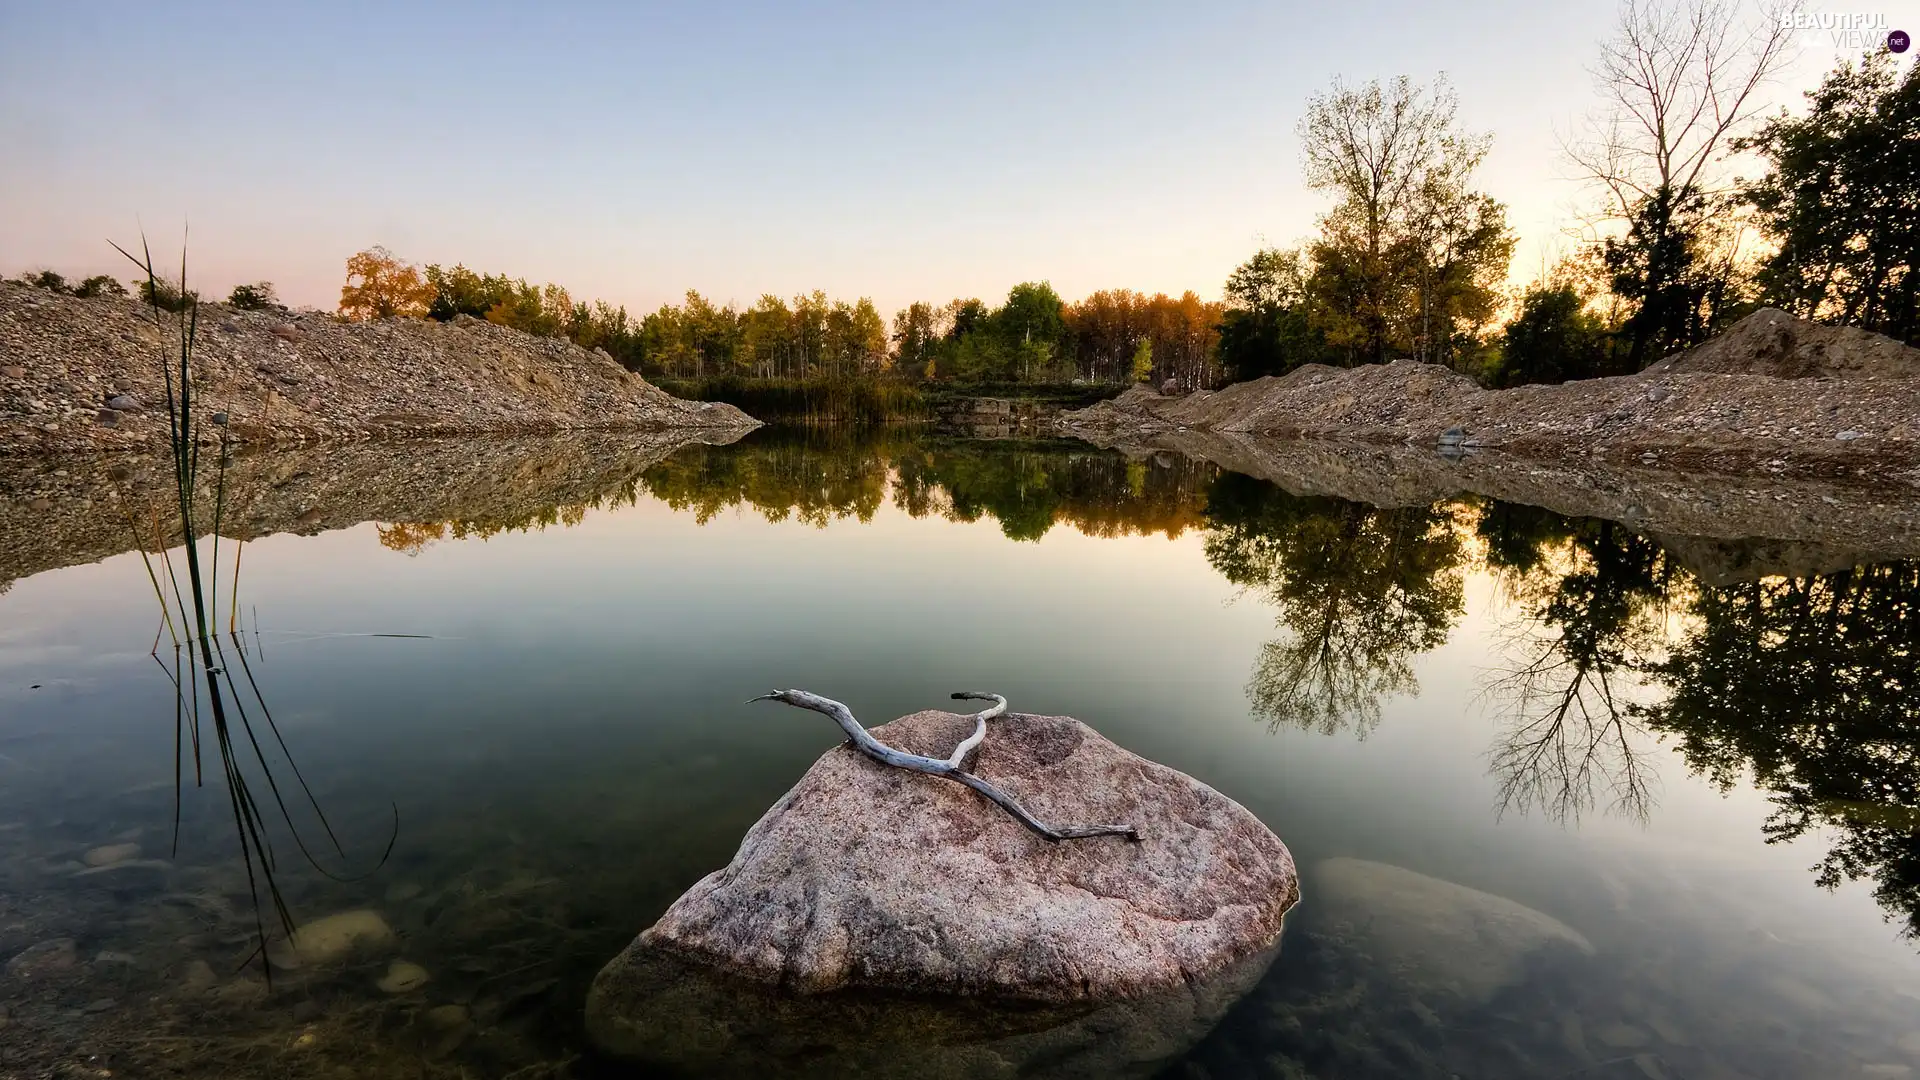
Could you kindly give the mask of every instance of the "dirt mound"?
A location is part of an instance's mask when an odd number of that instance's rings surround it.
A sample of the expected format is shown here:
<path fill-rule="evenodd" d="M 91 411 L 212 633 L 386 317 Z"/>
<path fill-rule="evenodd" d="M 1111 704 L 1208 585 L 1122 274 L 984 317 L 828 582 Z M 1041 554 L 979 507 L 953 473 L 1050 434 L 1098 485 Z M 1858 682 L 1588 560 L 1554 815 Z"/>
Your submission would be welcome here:
<path fill-rule="evenodd" d="M 537 337 L 465 316 L 446 324 L 411 318 L 352 324 L 322 313 L 254 312 L 205 303 L 200 310 L 196 358 L 205 385 L 195 391 L 209 410 L 228 413 L 232 434 L 251 442 L 434 434 L 548 433 L 573 430 L 751 429 L 756 423 L 729 405 L 675 399 L 622 367 L 602 351 L 588 351 L 564 339 Z M 0 454 L 151 447 L 166 441 L 165 397 L 160 358 L 173 328 L 156 325 L 148 309 L 128 298 L 76 298 L 0 283 Z"/>
<path fill-rule="evenodd" d="M 1909 379 L 1920 378 L 1920 351 L 1894 339 L 1852 327 L 1827 326 L 1796 318 L 1778 309 L 1764 308 L 1743 319 L 1725 333 L 1693 349 L 1671 356 L 1649 367 L 1644 374 L 1654 376 L 1671 373 L 1707 373 L 1766 376 L 1779 379 L 1880 377 Z"/>
<path fill-rule="evenodd" d="M 1421 446 L 1456 455 L 1490 447 L 1536 458 L 1630 458 L 1644 464 L 1737 475 L 1789 475 L 1920 484 L 1920 367 L 1909 368 L 1920 353 L 1885 337 L 1791 320 L 1778 313 L 1750 317 L 1721 338 L 1639 375 L 1487 391 L 1450 369 L 1407 361 L 1342 370 L 1310 365 L 1288 374 L 1170 399 L 1140 389 L 1061 418 L 1060 431 L 1103 444 L 1133 445 L 1166 433 L 1196 431 L 1270 438 L 1306 437 Z M 1723 372 L 1719 366 L 1819 372 L 1823 377 Z"/>

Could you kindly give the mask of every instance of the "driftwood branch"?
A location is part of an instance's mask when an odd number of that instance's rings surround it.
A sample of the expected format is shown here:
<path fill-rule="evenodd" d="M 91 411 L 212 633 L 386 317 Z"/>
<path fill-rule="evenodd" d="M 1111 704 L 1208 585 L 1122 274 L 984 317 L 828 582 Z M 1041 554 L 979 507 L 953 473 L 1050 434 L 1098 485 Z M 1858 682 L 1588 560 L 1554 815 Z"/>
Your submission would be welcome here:
<path fill-rule="evenodd" d="M 963 692 L 952 694 L 953 699 L 991 701 L 996 704 L 974 715 L 975 731 L 959 743 L 949 758 L 941 759 L 907 753 L 881 743 L 857 721 L 845 704 L 804 690 L 790 689 L 770 692 L 750 701 L 772 700 L 828 715 L 842 729 L 851 745 L 862 754 L 883 764 L 948 779 L 973 789 L 1008 812 L 1024 826 L 1051 842 L 1109 835 L 1123 836 L 1135 842 L 1141 839 L 1136 827 L 1121 825 L 1083 825 L 1052 827 L 1038 820 L 1005 791 L 965 769 L 969 759 L 983 742 L 989 720 L 1004 715 L 1009 705 L 1004 697 L 993 693 Z"/>

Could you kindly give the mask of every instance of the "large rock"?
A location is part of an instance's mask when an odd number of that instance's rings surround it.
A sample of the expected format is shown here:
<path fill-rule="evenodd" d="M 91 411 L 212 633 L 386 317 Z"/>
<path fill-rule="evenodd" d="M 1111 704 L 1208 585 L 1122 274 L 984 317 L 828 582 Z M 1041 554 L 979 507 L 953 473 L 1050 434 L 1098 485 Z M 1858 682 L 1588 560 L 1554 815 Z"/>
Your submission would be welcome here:
<path fill-rule="evenodd" d="M 731 865 L 701 880 L 598 976 L 588 1000 L 588 1029 L 604 1048 L 629 1055 L 649 1039 L 652 975 L 664 955 L 759 985 L 810 994 L 857 989 L 1071 1006 L 1178 992 L 1273 949 L 1299 892 L 1293 860 L 1280 840 L 1244 808 L 1188 776 L 1130 754 L 1072 718 L 1013 714 L 994 722 L 974 768 L 1052 824 L 1120 823 L 1138 826 L 1141 843 L 1113 837 L 1048 844 L 972 791 L 945 780 L 878 765 L 844 746 L 831 750 L 749 831 Z M 922 711 L 874 730 L 881 741 L 914 752 L 944 757 L 972 728 L 968 717 Z"/>
<path fill-rule="evenodd" d="M 1421 998 L 1452 997 L 1473 1005 L 1486 1002 L 1502 989 L 1522 982 L 1536 958 L 1558 952 L 1565 956 L 1590 955 L 1594 949 L 1584 936 L 1553 917 L 1505 898 L 1387 864 L 1343 857 L 1327 860 L 1314 866 L 1314 927 L 1368 955 L 1381 975 Z"/>

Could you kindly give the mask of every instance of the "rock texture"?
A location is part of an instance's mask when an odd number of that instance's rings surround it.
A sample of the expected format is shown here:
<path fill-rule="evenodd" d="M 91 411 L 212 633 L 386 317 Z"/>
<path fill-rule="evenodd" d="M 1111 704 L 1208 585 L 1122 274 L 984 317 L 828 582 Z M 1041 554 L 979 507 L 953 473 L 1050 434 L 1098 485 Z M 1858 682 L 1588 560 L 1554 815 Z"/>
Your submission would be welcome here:
<path fill-rule="evenodd" d="M 1049 844 L 970 790 L 949 781 L 879 765 L 843 746 L 830 751 L 748 832 L 732 864 L 698 882 L 597 978 L 588 1013 L 601 1026 L 633 1018 L 635 972 L 649 951 L 664 952 L 755 981 L 808 993 L 861 988 L 1049 1003 L 1100 1002 L 1176 989 L 1273 946 L 1300 891 L 1286 846 L 1244 808 L 1188 776 L 1130 754 L 1072 718 L 1011 714 L 992 723 L 974 771 L 1010 791 L 1041 819 L 1059 823 L 1120 822 L 1139 826 L 1143 842 L 1104 838 Z M 909 752 L 946 755 L 972 728 L 964 716 L 928 711 L 904 717 L 873 731 L 884 742 Z"/>
<path fill-rule="evenodd" d="M 1060 418 L 1060 430 L 1107 446 L 1185 430 L 1268 439 L 1308 437 L 1375 443 L 1407 443 L 1457 454 L 1490 447 L 1528 458 L 1629 458 L 1664 467 L 1742 475 L 1817 477 L 1920 484 L 1920 351 L 1878 335 L 1811 324 L 1768 309 L 1753 314 L 1722 337 L 1636 375 L 1489 391 L 1449 369 L 1406 361 L 1343 370 L 1311 364 L 1288 374 L 1170 399 L 1143 388 Z"/>
<path fill-rule="evenodd" d="M 227 413 L 231 433 L 248 442 L 302 441 L 383 436 L 692 428 L 745 431 L 757 424 L 732 406 L 675 399 L 601 353 L 462 316 L 447 324 L 409 318 L 354 324 L 320 313 L 253 312 L 204 303 L 200 310 L 196 357 L 206 382 L 199 399 L 209 411 Z M 148 309 L 128 298 L 76 298 L 0 282 L 0 455 L 165 446 L 167 427 L 160 359 L 176 331 L 155 324 Z"/>

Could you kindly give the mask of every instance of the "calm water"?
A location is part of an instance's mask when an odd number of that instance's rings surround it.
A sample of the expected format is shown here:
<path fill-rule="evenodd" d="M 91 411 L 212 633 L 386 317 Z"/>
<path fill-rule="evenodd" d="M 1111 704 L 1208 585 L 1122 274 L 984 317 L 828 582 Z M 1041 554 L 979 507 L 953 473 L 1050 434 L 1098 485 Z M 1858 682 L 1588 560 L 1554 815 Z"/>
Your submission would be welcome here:
<path fill-rule="evenodd" d="M 624 1076 L 585 1050 L 578 1016 L 591 975 L 694 880 L 728 861 L 743 831 L 837 739 L 822 717 L 742 701 L 773 686 L 800 686 L 844 699 L 870 724 L 941 703 L 954 688 L 994 688 L 1022 711 L 1074 714 L 1131 750 L 1194 774 L 1260 815 L 1294 850 L 1306 891 L 1275 964 L 1214 1031 L 1164 1067 L 1169 1076 L 1904 1077 L 1920 1066 L 1920 706 L 1920 565 L 1890 562 L 1773 576 L 1694 565 L 1622 525 L 1473 499 L 1393 511 L 1308 496 L 1168 456 L 1138 462 L 1065 445 L 825 440 L 762 432 L 731 448 L 691 447 L 658 464 L 596 459 L 590 481 L 547 458 L 435 502 L 448 520 L 394 520 L 396 500 L 355 505 L 339 466 L 286 459 L 262 494 L 336 483 L 291 532 L 245 545 L 239 610 L 251 671 L 293 758 L 261 734 L 309 866 L 245 748 L 285 900 L 299 919 L 370 908 L 398 935 L 337 965 L 261 977 L 245 865 L 211 741 L 200 789 L 187 765 L 179 854 L 173 855 L 175 715 L 145 563 L 96 537 L 0 592 L 0 959 L 66 937 L 73 960 L 0 980 L 0 1075 L 38 1075 L 63 1065 L 130 1075 Z M 390 994 L 376 985 L 397 958 L 426 969 L 425 986 Z M 1380 901 L 1411 880 L 1425 915 Z"/>

